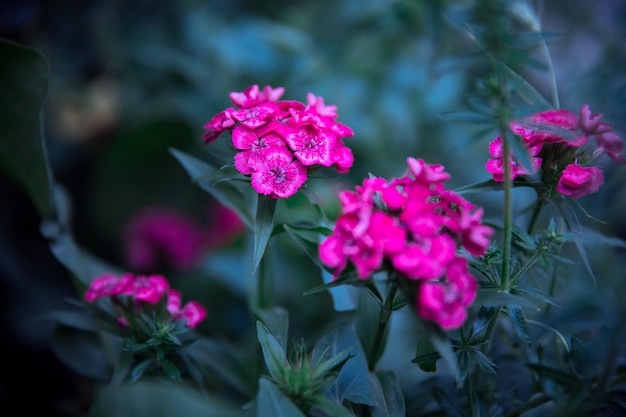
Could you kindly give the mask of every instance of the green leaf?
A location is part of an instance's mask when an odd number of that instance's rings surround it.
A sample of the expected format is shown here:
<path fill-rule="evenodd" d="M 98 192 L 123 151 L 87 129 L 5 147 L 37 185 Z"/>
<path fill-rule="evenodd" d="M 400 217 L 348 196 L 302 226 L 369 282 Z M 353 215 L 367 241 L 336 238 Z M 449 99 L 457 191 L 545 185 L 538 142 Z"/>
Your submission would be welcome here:
<path fill-rule="evenodd" d="M 128 375 L 134 362 L 134 356 L 131 351 L 126 349 L 122 349 L 118 354 L 117 359 L 111 379 L 111 385 L 120 385 L 125 379 Z"/>
<path fill-rule="evenodd" d="M 257 416 L 288 417 L 305 417 L 301 410 L 272 382 L 264 378 L 259 378 L 259 388 L 256 399 L 256 404 Z"/>
<path fill-rule="evenodd" d="M 251 195 L 236 187 L 228 180 L 232 179 L 232 172 L 219 170 L 193 156 L 171 147 L 170 152 L 181 164 L 191 177 L 192 181 L 204 190 L 208 192 L 223 205 L 229 208 L 237 213 L 245 225 L 252 231 L 254 227 L 254 223 L 252 214 L 253 200 L 258 195 L 255 193 Z"/>
<path fill-rule="evenodd" d="M 260 320 L 272 336 L 277 340 L 284 351 L 287 351 L 289 320 L 289 312 L 285 309 L 281 307 L 277 307 L 270 310 L 260 310 L 253 311 L 259 321 Z"/>
<path fill-rule="evenodd" d="M 288 366 L 288 363 L 285 350 L 274 336 L 270 333 L 268 329 L 261 321 L 256 321 L 257 337 L 262 349 L 264 360 L 271 377 L 275 380 L 281 380 L 284 373 L 283 369 Z"/>
<path fill-rule="evenodd" d="M 320 234 L 318 233 L 316 240 L 306 232 L 312 231 L 316 232 L 324 230 L 319 227 L 303 230 L 299 228 L 296 228 L 291 225 L 283 224 L 282 226 L 287 235 L 291 237 L 298 247 L 300 247 L 311 260 L 323 270 L 324 266 L 320 260 L 318 251 L 318 247 L 320 242 Z"/>
<path fill-rule="evenodd" d="M 140 381 L 130 385 L 112 386 L 104 386 L 99 391 L 89 415 L 91 417 L 129 416 L 138 417 L 162 417 L 185 416 L 220 417 L 250 417 L 249 413 L 244 412 L 238 404 L 234 405 L 227 402 L 213 394 L 205 392 L 201 393 L 186 384 L 165 384 L 155 381 Z"/>
<path fill-rule="evenodd" d="M 153 358 L 148 358 L 143 361 L 133 368 L 130 375 L 130 382 L 134 382 L 138 381 L 149 368 L 153 367 L 155 363 Z"/>
<path fill-rule="evenodd" d="M 436 364 L 437 360 L 441 359 L 441 355 L 434 347 L 430 341 L 426 333 L 424 332 L 417 338 L 416 355 L 412 360 L 412 362 L 417 364 L 422 371 L 429 372 L 435 372 L 437 368 Z"/>
<path fill-rule="evenodd" d="M 582 381 L 580 377 L 573 373 L 569 373 L 558 369 L 538 364 L 527 364 L 526 366 L 536 373 L 540 377 L 549 379 L 557 383 L 566 389 L 571 392 L 575 392 L 582 388 Z"/>
<path fill-rule="evenodd" d="M 57 357 L 70 368 L 79 374 L 95 380 L 106 381 L 109 377 L 109 365 L 106 358 L 107 358 L 100 335 L 96 332 L 86 331 L 58 324 L 53 329 L 51 336 L 51 348 Z"/>
<path fill-rule="evenodd" d="M 92 279 L 105 273 L 122 273 L 123 271 L 92 254 L 77 244 L 73 237 L 70 234 L 66 233 L 56 238 L 51 238 L 50 247 L 52 252 L 58 261 L 74 274 L 81 283 L 86 286 L 90 283 Z"/>
<path fill-rule="evenodd" d="M 52 187 L 52 175 L 46 160 L 46 153 L 41 134 L 41 110 L 48 86 L 48 67 L 45 58 L 35 49 L 7 40 L 0 39 L 0 108 L 0 169 L 13 180 L 25 189 L 43 219 L 51 219 L 55 217 Z"/>
<path fill-rule="evenodd" d="M 517 294 L 528 296 L 536 299 L 553 306 L 560 310 L 564 310 L 561 306 L 554 298 L 550 296 L 546 293 L 536 288 L 532 287 L 520 286 L 518 285 L 512 288 L 512 293 Z"/>
<path fill-rule="evenodd" d="M 467 185 L 454 189 L 455 192 L 459 194 L 464 194 L 472 192 L 493 191 L 503 191 L 503 184 L 499 182 L 494 181 L 492 178 L 488 180 Z"/>
<path fill-rule="evenodd" d="M 165 374 L 168 378 L 175 381 L 179 381 L 181 377 L 181 373 L 179 369 L 170 361 L 166 358 L 162 358 L 159 363 L 162 367 Z"/>
<path fill-rule="evenodd" d="M 479 305 L 496 307 L 509 305 L 511 304 L 515 304 L 537 309 L 537 305 L 526 298 L 512 293 L 510 292 L 502 291 L 494 287 L 481 287 L 478 292 L 475 303 Z"/>
<path fill-rule="evenodd" d="M 475 338 L 479 336 L 484 331 L 488 328 L 490 324 L 493 320 L 497 320 L 498 315 L 495 313 L 499 310 L 495 307 L 491 307 L 481 306 L 477 315 L 475 319 L 472 323 L 471 332 L 471 338 Z"/>
<path fill-rule="evenodd" d="M 318 409 L 324 413 L 329 416 L 338 417 L 356 417 L 353 413 L 342 405 L 324 397 L 316 396 L 310 403 L 311 406 Z"/>
<path fill-rule="evenodd" d="M 406 417 L 406 407 L 401 385 L 397 376 L 394 372 L 381 370 L 370 374 L 370 386 L 371 384 L 375 404 L 372 408 L 372 417 Z"/>
<path fill-rule="evenodd" d="M 276 210 L 277 199 L 262 195 L 258 196 L 257 203 L 256 215 L 253 229 L 254 233 L 254 243 L 252 267 L 252 272 L 255 273 L 265 253 L 265 251 L 273 230 Z"/>
<path fill-rule="evenodd" d="M 354 403 L 370 405 L 374 404 L 368 381 L 368 372 L 367 361 L 357 334 L 349 322 L 340 322 L 327 329 L 315 344 L 314 355 L 315 360 L 322 354 L 333 356 L 348 354 L 350 358 L 342 367 L 336 378 L 327 391 L 326 396 L 333 399 L 338 403 L 348 400 Z"/>
<path fill-rule="evenodd" d="M 466 352 L 470 355 L 473 361 L 478 364 L 480 368 L 492 374 L 496 375 L 497 373 L 496 371 L 497 365 L 488 358 L 484 353 L 477 349 L 468 349 Z"/>
<path fill-rule="evenodd" d="M 583 264 L 593 281 L 594 285 L 598 285 L 589 261 L 583 241 L 584 236 L 582 227 L 578 218 L 574 210 L 567 201 L 565 197 L 561 198 L 557 197 L 548 199 L 548 201 L 554 205 L 558 209 L 572 234 L 575 245 L 581 257 Z"/>
<path fill-rule="evenodd" d="M 98 327 L 91 316 L 84 311 L 52 311 L 38 317 L 42 319 L 52 320 L 66 326 L 85 331 L 94 331 L 98 330 Z"/>
<path fill-rule="evenodd" d="M 518 305 L 508 305 L 507 310 L 512 324 L 515 331 L 520 338 L 527 346 L 532 347 L 532 344 L 529 337 L 525 318 L 522 311 L 521 307 Z"/>

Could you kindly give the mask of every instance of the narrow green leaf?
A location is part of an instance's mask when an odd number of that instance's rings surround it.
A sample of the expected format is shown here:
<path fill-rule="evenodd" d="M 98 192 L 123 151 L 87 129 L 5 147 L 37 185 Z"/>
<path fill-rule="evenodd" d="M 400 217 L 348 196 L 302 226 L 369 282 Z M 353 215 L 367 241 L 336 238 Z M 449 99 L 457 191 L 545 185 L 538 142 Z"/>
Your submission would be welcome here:
<path fill-rule="evenodd" d="M 257 416 L 288 417 L 305 417 L 305 415 L 274 383 L 264 378 L 259 378 L 259 390 L 256 399 L 256 404 Z"/>
<path fill-rule="evenodd" d="M 41 134 L 40 113 L 48 86 L 48 67 L 45 58 L 35 49 L 7 40 L 0 39 L 0 108 L 0 169 L 17 183 L 25 189 L 42 218 L 47 220 L 55 218 L 52 187 L 52 175 L 46 159 L 46 153 Z"/>
<path fill-rule="evenodd" d="M 406 417 L 406 408 L 405 401 L 400 382 L 397 376 L 394 372 L 381 370 L 371 375 L 370 381 L 373 386 L 374 397 L 376 404 L 372 409 L 372 417 Z"/>
<path fill-rule="evenodd" d="M 558 369 L 538 364 L 527 364 L 526 366 L 536 373 L 540 378 L 547 378 L 557 383 L 566 389 L 571 392 L 576 392 L 581 388 L 582 382 L 579 376 L 573 373 L 569 373 Z"/>
<path fill-rule="evenodd" d="M 154 360 L 151 358 L 146 359 L 137 365 L 132 371 L 130 375 L 130 382 L 135 382 L 139 380 L 146 370 L 147 370 L 154 365 Z"/>
<path fill-rule="evenodd" d="M 493 178 L 485 181 L 480 182 L 466 185 L 455 189 L 454 191 L 459 194 L 463 194 L 472 192 L 493 191 L 502 191 L 503 187 L 502 183 L 494 181 Z"/>
<path fill-rule="evenodd" d="M 276 338 L 270 333 L 268 329 L 261 321 L 256 321 L 257 337 L 262 349 L 264 360 L 271 377 L 275 380 L 282 380 L 283 370 L 288 364 L 285 351 Z"/>
<path fill-rule="evenodd" d="M 515 294 L 526 295 L 553 306 L 560 310 L 564 310 L 561 306 L 554 298 L 550 296 L 546 293 L 538 289 L 533 287 L 519 286 L 515 286 L 511 291 Z"/>
<path fill-rule="evenodd" d="M 259 310 L 253 311 L 259 321 L 261 321 L 271 335 L 277 340 L 284 351 L 287 351 L 289 320 L 289 312 L 285 309 L 281 307 L 276 307 L 270 310 Z"/>
<path fill-rule="evenodd" d="M 245 190 L 235 187 L 227 180 L 232 179 L 231 172 L 218 170 L 214 167 L 204 162 L 193 156 L 171 147 L 170 152 L 179 162 L 188 173 L 193 181 L 201 188 L 209 193 L 223 205 L 236 212 L 247 227 L 252 231 L 254 222 L 252 214 L 253 200 L 258 195 L 255 193 L 251 194 L 244 192 Z"/>
<path fill-rule="evenodd" d="M 484 353 L 477 349 L 468 349 L 467 352 L 473 361 L 482 369 L 492 374 L 496 375 L 497 373 L 496 371 L 497 365 L 488 358 Z"/>
<path fill-rule="evenodd" d="M 292 239 L 298 247 L 300 247 L 311 260 L 323 270 L 324 266 L 319 258 L 318 249 L 319 241 L 320 243 L 319 236 L 317 241 L 313 242 L 309 239 L 309 236 L 294 228 L 284 223 L 283 228 L 285 231 Z"/>
<path fill-rule="evenodd" d="M 441 355 L 434 347 L 430 341 L 426 333 L 423 333 L 417 338 L 416 355 L 412 360 L 412 362 L 417 364 L 422 371 L 429 372 L 435 372 L 437 368 L 436 364 L 437 360 L 441 359 Z"/>
<path fill-rule="evenodd" d="M 254 233 L 254 243 L 252 269 L 253 274 L 257 269 L 265 252 L 265 251 L 273 230 L 276 210 L 277 199 L 266 196 L 260 195 L 257 200 L 257 207 L 255 220 L 253 229 Z"/>
<path fill-rule="evenodd" d="M 334 399 L 338 403 L 342 403 L 345 399 L 357 404 L 374 405 L 368 381 L 368 375 L 367 360 L 358 337 L 352 326 L 349 322 L 341 322 L 328 328 L 316 343 L 313 356 L 316 361 L 321 354 L 333 356 L 349 355 L 350 359 L 343 365 L 339 373 L 324 396 Z"/>
<path fill-rule="evenodd" d="M 132 365 L 134 361 L 134 354 L 129 350 L 123 349 L 118 353 L 117 359 L 111 379 L 111 385 L 121 385 L 128 375 L 131 369 Z"/>
<path fill-rule="evenodd" d="M 342 405 L 338 403 L 324 397 L 316 396 L 311 402 L 311 406 L 318 409 L 324 413 L 329 416 L 338 417 L 356 417 L 353 413 Z"/>
<path fill-rule="evenodd" d="M 168 378 L 175 381 L 179 381 L 181 377 L 181 373 L 179 369 L 170 361 L 166 358 L 162 358 L 159 363 L 162 367 L 165 374 Z"/>
<path fill-rule="evenodd" d="M 481 306 L 477 315 L 475 319 L 472 323 L 471 332 L 471 338 L 473 339 L 480 336 L 482 332 L 486 330 L 489 326 L 492 321 L 497 319 L 497 313 L 496 315 L 497 308 L 493 307 Z"/>
<path fill-rule="evenodd" d="M 517 334 L 523 342 L 530 347 L 533 347 L 529 337 L 525 318 L 522 311 L 521 307 L 518 305 L 510 305 L 506 307 L 513 326 L 513 327 Z"/>
<path fill-rule="evenodd" d="M 585 268 L 593 280 L 594 285 L 598 285 L 589 261 L 583 240 L 583 230 L 577 215 L 565 197 L 561 198 L 557 197 L 548 199 L 548 201 L 558 209 L 572 234 L 575 245 L 583 262 Z"/>
<path fill-rule="evenodd" d="M 185 384 L 166 384 L 156 381 L 140 381 L 133 384 L 116 386 L 103 386 L 99 390 L 93 406 L 89 411 L 89 417 L 128 416 L 145 417 L 188 416 L 217 417 L 250 417 L 249 413 L 242 410 L 239 404 L 230 404 L 222 398 L 208 392 L 200 392 Z"/>

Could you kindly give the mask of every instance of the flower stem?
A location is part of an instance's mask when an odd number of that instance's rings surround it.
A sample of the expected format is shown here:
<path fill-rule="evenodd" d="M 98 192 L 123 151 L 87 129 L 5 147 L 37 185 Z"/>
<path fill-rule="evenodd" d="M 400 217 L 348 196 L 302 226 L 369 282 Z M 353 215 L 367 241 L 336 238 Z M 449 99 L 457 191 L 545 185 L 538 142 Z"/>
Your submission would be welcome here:
<path fill-rule="evenodd" d="M 503 248 L 502 265 L 500 285 L 500 289 L 506 292 L 509 288 L 510 282 L 509 276 L 510 272 L 510 262 L 512 251 L 512 234 L 513 212 L 512 180 L 511 179 L 511 162 L 510 158 L 511 152 L 511 146 L 506 134 L 506 123 L 501 116 L 500 125 L 500 130 L 503 143 L 504 175 L 504 214 L 503 237 Z M 504 83 L 502 80 L 502 88 L 505 88 Z"/>
<path fill-rule="evenodd" d="M 386 346 L 388 330 L 388 326 L 392 311 L 393 311 L 393 303 L 398 287 L 395 282 L 390 282 L 388 292 L 383 304 L 381 306 L 380 315 L 372 349 L 368 362 L 368 367 L 370 371 L 374 371 L 376 366 L 382 355 Z"/>

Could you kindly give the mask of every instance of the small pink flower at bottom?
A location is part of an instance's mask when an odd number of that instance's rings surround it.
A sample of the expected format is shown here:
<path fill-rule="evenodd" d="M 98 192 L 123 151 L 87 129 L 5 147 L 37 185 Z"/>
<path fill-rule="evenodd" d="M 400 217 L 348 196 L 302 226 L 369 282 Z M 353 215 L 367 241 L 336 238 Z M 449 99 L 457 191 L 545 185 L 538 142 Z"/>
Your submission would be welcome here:
<path fill-rule="evenodd" d="M 472 275 L 467 270 L 467 261 L 462 258 L 457 258 L 449 265 L 445 281 L 424 281 L 420 287 L 416 302 L 416 308 L 421 317 L 427 320 L 436 322 L 444 330 L 458 329 L 465 321 L 467 317 L 467 309 L 476 297 L 478 284 Z"/>
<path fill-rule="evenodd" d="M 251 186 L 260 194 L 267 195 L 273 198 L 287 198 L 296 193 L 299 189 L 307 180 L 307 172 L 305 167 L 298 161 L 293 159 L 293 154 L 287 149 L 278 148 L 267 154 L 264 163 L 259 165 L 251 177 Z"/>
<path fill-rule="evenodd" d="M 195 328 L 207 315 L 206 309 L 197 301 L 189 301 L 181 310 L 182 298 L 181 294 L 178 290 L 170 289 L 168 291 L 166 308 L 176 322 L 183 319 L 187 320 L 186 325 L 191 328 Z"/>
<path fill-rule="evenodd" d="M 556 191 L 564 195 L 576 199 L 595 192 L 603 185 L 604 181 L 603 171 L 599 168 L 593 167 L 582 167 L 576 164 L 569 164 L 564 170 L 556 187 Z"/>

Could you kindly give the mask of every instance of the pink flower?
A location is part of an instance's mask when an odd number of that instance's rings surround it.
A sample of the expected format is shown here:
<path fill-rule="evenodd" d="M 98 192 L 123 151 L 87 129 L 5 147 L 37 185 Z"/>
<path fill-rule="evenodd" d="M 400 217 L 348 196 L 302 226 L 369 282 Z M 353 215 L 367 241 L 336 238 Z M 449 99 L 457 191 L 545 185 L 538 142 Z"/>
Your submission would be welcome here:
<path fill-rule="evenodd" d="M 595 135 L 610 132 L 612 129 L 611 125 L 606 124 L 601 121 L 603 114 L 596 114 L 591 112 L 587 103 L 579 110 L 579 119 L 581 128 L 583 132 L 587 135 Z"/>
<path fill-rule="evenodd" d="M 289 150 L 279 148 L 275 148 L 268 152 L 264 162 L 258 166 L 256 171 L 252 173 L 251 180 L 252 187 L 260 194 L 267 195 L 273 198 L 287 198 L 295 194 L 302 185 L 306 182 L 307 174 L 305 167 L 298 160 L 293 160 L 293 156 Z"/>
<path fill-rule="evenodd" d="M 178 270 L 187 270 L 196 266 L 204 251 L 204 238 L 200 227 L 191 219 L 179 212 L 168 208 L 149 208 L 138 212 L 131 218 L 124 231 L 125 256 L 128 263 L 134 269 L 145 271 L 157 268 L 163 260 L 168 266 Z"/>
<path fill-rule="evenodd" d="M 619 136 L 611 132 L 599 134 L 594 137 L 598 147 L 593 155 L 605 153 L 613 160 L 618 163 L 626 163 L 626 159 L 622 155 L 624 148 L 624 143 Z"/>
<path fill-rule="evenodd" d="M 458 328 L 464 323 L 467 317 L 467 309 L 476 297 L 478 284 L 467 269 L 467 260 L 458 257 L 449 266 L 447 272 L 447 281 L 423 281 L 420 286 L 416 303 L 416 309 L 423 318 L 437 323 L 444 330 L 450 330 Z"/>
<path fill-rule="evenodd" d="M 332 233 L 319 244 L 320 261 L 333 270 L 335 280 L 350 263 L 360 278 L 366 280 L 379 271 L 395 272 L 405 288 L 417 287 L 420 298 L 416 302 L 416 308 L 424 318 L 437 322 L 445 329 L 457 327 L 464 321 L 467 315 L 465 310 L 474 299 L 477 283 L 467 271 L 466 260 L 461 257 L 460 249 L 465 248 L 470 255 L 479 256 L 484 255 L 494 231 L 481 223 L 482 211 L 459 195 L 445 188 L 443 183 L 450 177 L 442 165 L 428 165 L 421 159 L 407 158 L 408 168 L 402 177 L 389 180 L 381 178 L 367 178 L 353 191 L 340 191 L 339 196 L 343 213 L 337 219 Z"/>
<path fill-rule="evenodd" d="M 310 124 L 300 124 L 284 137 L 296 157 L 303 165 L 308 166 L 317 165 L 330 166 L 335 162 L 333 153 L 332 152 L 335 146 L 335 136 L 324 130 L 320 129 L 314 125 Z"/>
<path fill-rule="evenodd" d="M 556 188 L 557 192 L 575 199 L 582 197 L 588 194 L 595 193 L 603 185 L 604 181 L 603 171 L 599 168 L 593 167 L 582 167 L 576 164 L 569 164 L 563 171 Z"/>
<path fill-rule="evenodd" d="M 167 310 L 175 321 L 186 319 L 186 326 L 190 328 L 195 328 L 207 315 L 207 310 L 198 301 L 190 301 L 181 308 L 182 302 L 182 294 L 178 291 L 173 289 L 169 289 L 167 295 Z"/>
<path fill-rule="evenodd" d="M 142 301 L 151 304 L 157 304 L 169 288 L 169 282 L 161 275 L 154 274 L 152 275 L 142 275 L 136 276 L 133 283 L 135 288 L 134 297 L 137 301 Z"/>
<path fill-rule="evenodd" d="M 287 145 L 283 137 L 274 132 L 270 132 L 261 136 L 254 130 L 241 125 L 234 129 L 232 135 L 232 140 L 234 147 L 241 151 L 235 154 L 235 166 L 239 172 L 245 175 L 250 175 L 265 161 L 267 154 L 273 152 L 274 149 L 279 148 L 287 149 Z"/>
<path fill-rule="evenodd" d="M 490 159 L 485 165 L 486 170 L 493 175 L 493 180 L 497 182 L 504 182 L 504 166 L 502 137 L 499 136 L 489 143 L 489 152 L 494 158 Z M 532 173 L 536 173 L 541 165 L 541 158 L 536 157 L 542 148 L 543 142 L 537 142 L 533 145 L 528 147 L 531 158 L 531 162 L 533 170 Z M 511 168 L 511 180 L 518 178 L 516 176 L 532 174 L 519 164 L 512 154 L 509 159 Z"/>
<path fill-rule="evenodd" d="M 208 249 L 222 247 L 230 244 L 241 235 L 245 230 L 245 225 L 235 211 L 225 206 L 219 204 L 210 209 L 208 214 L 209 220 L 209 224 L 205 233 L 206 236 L 205 241 Z"/>
<path fill-rule="evenodd" d="M 522 137 L 528 146 L 533 146 L 539 143 L 564 143 L 570 146 L 583 146 L 588 140 L 587 136 L 576 133 L 580 126 L 577 115 L 565 109 L 560 109 L 536 113 L 532 115 L 519 119 L 514 120 L 508 125 L 513 133 Z"/>
<path fill-rule="evenodd" d="M 323 98 L 307 93 L 307 104 L 292 100 L 280 100 L 284 92 L 284 87 L 273 88 L 267 85 L 261 90 L 258 85 L 253 85 L 242 92 L 231 92 L 229 95 L 235 107 L 226 109 L 216 115 L 204 126 L 206 131 L 203 136 L 205 144 L 212 142 L 223 132 L 230 130 L 234 147 L 239 151 L 234 156 L 234 164 L 237 170 L 250 178 L 252 186 L 260 194 L 269 195 L 275 198 L 286 198 L 291 196 L 306 182 L 308 172 L 320 166 L 333 167 L 340 173 L 347 173 L 354 163 L 354 155 L 341 139 L 346 137 L 353 136 L 354 132 L 347 126 L 336 121 L 338 115 L 336 105 L 326 105 Z M 276 148 L 284 148 L 291 153 L 290 162 L 295 158 L 299 163 L 286 164 L 287 155 Z"/>

